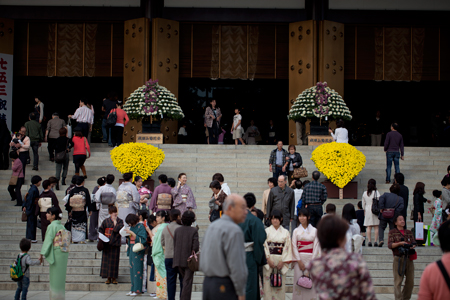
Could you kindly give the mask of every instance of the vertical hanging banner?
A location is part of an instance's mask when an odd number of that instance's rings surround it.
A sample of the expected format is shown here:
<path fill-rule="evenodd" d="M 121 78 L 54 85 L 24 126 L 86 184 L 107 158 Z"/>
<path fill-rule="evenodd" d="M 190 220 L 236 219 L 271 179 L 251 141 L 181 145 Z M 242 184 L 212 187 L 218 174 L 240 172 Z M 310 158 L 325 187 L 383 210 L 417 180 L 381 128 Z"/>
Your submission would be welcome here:
<path fill-rule="evenodd" d="M 13 55 L 9 54 L 0 53 L 0 119 L 5 120 L 8 126 L 9 130 L 12 130 L 11 126 L 12 124 L 12 101 L 13 69 Z"/>

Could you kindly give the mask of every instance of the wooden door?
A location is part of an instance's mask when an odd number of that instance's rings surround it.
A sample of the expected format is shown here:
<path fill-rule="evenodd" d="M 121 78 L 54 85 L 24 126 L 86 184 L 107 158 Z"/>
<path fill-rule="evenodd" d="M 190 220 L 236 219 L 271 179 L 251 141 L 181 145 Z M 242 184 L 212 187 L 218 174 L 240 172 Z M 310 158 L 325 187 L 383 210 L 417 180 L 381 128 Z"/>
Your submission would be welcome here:
<path fill-rule="evenodd" d="M 150 60 L 150 38 L 150 21 L 146 18 L 140 18 L 138 19 L 129 20 L 124 22 L 124 51 L 123 82 L 124 86 L 123 91 L 123 98 L 125 99 L 136 89 L 149 80 Z M 142 123 L 135 120 L 131 120 L 124 129 L 123 142 L 136 142 L 136 134 L 142 132 Z"/>
<path fill-rule="evenodd" d="M 152 79 L 158 79 L 160 85 L 164 86 L 178 98 L 179 68 L 179 22 L 160 18 L 156 18 L 152 20 L 152 53 L 151 76 Z M 175 144 L 177 143 L 178 121 L 164 121 L 161 125 L 161 133 L 163 133 L 164 139 L 164 143 Z"/>
<path fill-rule="evenodd" d="M 317 42 L 316 21 L 310 20 L 308 21 L 304 21 L 292 23 L 289 26 L 289 106 L 289 110 L 294 103 L 298 95 L 305 89 L 315 85 L 317 78 L 317 63 L 316 65 Z M 297 133 L 296 122 L 290 120 L 289 125 L 289 144 L 297 145 Z"/>

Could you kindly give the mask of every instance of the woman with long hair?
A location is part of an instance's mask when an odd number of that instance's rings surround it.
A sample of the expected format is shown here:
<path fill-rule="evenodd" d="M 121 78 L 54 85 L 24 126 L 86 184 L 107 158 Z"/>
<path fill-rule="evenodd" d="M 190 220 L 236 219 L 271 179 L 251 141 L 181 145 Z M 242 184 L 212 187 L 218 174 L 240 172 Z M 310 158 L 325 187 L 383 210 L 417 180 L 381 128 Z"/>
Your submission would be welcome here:
<path fill-rule="evenodd" d="M 316 299 L 316 294 L 314 289 L 306 289 L 296 284 L 301 276 L 309 276 L 309 272 L 305 269 L 310 261 L 320 256 L 321 252 L 320 245 L 317 236 L 317 230 L 313 226 L 309 224 L 310 218 L 310 212 L 305 208 L 303 208 L 298 211 L 298 220 L 300 224 L 294 231 L 292 237 L 292 258 L 294 262 L 294 275 L 293 294 L 292 299 L 297 300 L 303 300 Z"/>
<path fill-rule="evenodd" d="M 171 192 L 173 197 L 173 208 L 180 210 L 181 214 L 188 210 L 192 210 L 197 208 L 195 199 L 192 191 L 190 187 L 186 184 L 187 180 L 187 175 L 184 173 L 180 173 L 178 177 L 178 183 L 176 187 L 172 188 Z"/>
<path fill-rule="evenodd" d="M 102 253 L 102 259 L 101 263 L 100 276 L 107 279 L 105 283 L 108 284 L 112 283 L 117 285 L 117 281 L 119 270 L 120 253 L 121 241 L 121 237 L 119 233 L 123 227 L 124 223 L 122 219 L 118 218 L 118 212 L 117 208 L 113 205 L 109 205 L 108 209 L 110 217 L 104 220 L 99 228 L 98 232 L 106 236 L 109 240 L 106 247 L 103 248 Z"/>
<path fill-rule="evenodd" d="M 429 202 L 427 203 L 431 203 L 431 200 L 427 200 L 424 196 L 425 192 L 425 184 L 422 182 L 417 182 L 415 188 L 413 192 L 414 198 L 414 210 L 413 212 L 414 222 L 423 222 L 424 218 L 424 203 Z"/>
<path fill-rule="evenodd" d="M 169 214 L 165 210 L 161 210 L 156 213 L 156 220 L 158 225 L 159 225 L 152 240 L 152 256 L 155 267 L 156 287 L 156 297 L 163 299 L 167 298 L 166 269 L 165 264 L 164 250 L 161 243 L 161 236 L 164 229 L 168 225 L 169 219 Z"/>
<path fill-rule="evenodd" d="M 65 228 L 61 223 L 62 212 L 56 207 L 47 208 L 46 218 L 50 224 L 47 229 L 44 241 L 40 252 L 41 260 L 45 258 L 49 264 L 49 271 L 50 299 L 55 300 L 53 299 L 64 300 L 65 298 L 65 290 L 67 267 L 69 252 L 67 245 L 65 245 L 64 237 L 67 236 L 67 232 Z"/>
<path fill-rule="evenodd" d="M 376 181 L 373 179 L 369 179 L 367 186 L 367 191 L 364 192 L 362 198 L 362 205 L 364 212 L 364 224 L 367 228 L 367 235 L 368 247 L 372 247 L 372 241 L 371 236 L 372 228 L 374 231 L 374 247 L 378 247 L 378 242 L 377 244 L 378 236 L 378 231 L 379 223 L 378 216 L 372 213 L 372 209 L 373 199 L 380 199 L 380 194 L 377 189 L 376 185 Z"/>
<path fill-rule="evenodd" d="M 128 247 L 127 251 L 127 255 L 129 258 L 130 267 L 131 289 L 127 296 L 137 296 L 142 294 L 143 274 L 143 264 L 145 252 L 145 249 L 139 251 L 135 251 L 134 247 L 138 244 L 146 245 L 147 236 L 146 231 L 143 224 L 139 223 L 139 217 L 135 214 L 130 214 L 126 217 L 125 221 L 131 228 L 124 230 L 129 234 L 126 239 Z"/>

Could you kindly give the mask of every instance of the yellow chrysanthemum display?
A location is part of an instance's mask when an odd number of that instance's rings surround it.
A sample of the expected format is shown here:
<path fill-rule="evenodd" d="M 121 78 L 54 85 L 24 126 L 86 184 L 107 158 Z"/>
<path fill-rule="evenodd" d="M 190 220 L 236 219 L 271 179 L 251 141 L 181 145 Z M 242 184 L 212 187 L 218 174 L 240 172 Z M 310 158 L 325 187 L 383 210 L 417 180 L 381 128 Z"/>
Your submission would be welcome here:
<path fill-rule="evenodd" d="M 343 188 L 360 173 L 363 168 L 365 167 L 366 159 L 365 155 L 354 147 L 346 143 L 339 143 L 333 142 L 331 143 L 322 144 L 313 151 L 311 159 L 315 164 L 318 170 L 322 173 L 338 187 Z"/>
<path fill-rule="evenodd" d="M 110 153 L 113 164 L 118 171 L 122 173 L 133 172 L 133 180 L 135 176 L 139 176 L 143 178 L 143 180 L 147 180 L 164 161 L 165 155 L 163 151 L 155 146 L 143 143 L 125 143 L 111 150 Z"/>

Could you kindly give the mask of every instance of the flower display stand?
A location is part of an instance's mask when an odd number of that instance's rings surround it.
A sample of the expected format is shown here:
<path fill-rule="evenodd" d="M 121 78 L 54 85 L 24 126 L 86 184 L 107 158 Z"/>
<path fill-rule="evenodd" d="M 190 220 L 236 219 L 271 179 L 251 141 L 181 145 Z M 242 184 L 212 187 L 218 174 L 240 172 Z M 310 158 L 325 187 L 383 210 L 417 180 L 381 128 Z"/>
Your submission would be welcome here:
<path fill-rule="evenodd" d="M 333 199 L 358 199 L 358 184 L 356 181 L 352 181 L 347 184 L 342 190 L 340 194 L 340 188 L 330 181 L 325 181 L 321 183 L 327 188 L 327 190 L 328 198 Z"/>

